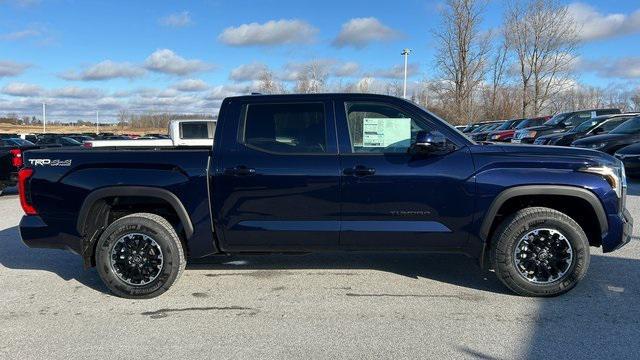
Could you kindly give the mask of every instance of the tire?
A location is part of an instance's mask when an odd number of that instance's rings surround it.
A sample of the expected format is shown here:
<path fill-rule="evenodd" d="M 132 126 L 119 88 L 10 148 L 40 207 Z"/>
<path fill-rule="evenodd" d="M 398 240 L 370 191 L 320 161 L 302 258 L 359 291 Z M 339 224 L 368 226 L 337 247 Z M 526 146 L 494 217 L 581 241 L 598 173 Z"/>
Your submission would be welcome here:
<path fill-rule="evenodd" d="M 571 218 L 565 214 L 549 208 L 533 207 L 518 211 L 505 219 L 495 231 L 491 244 L 491 261 L 497 277 L 512 291 L 522 296 L 550 297 L 560 295 L 569 291 L 586 275 L 590 260 L 589 242 L 586 235 L 580 226 Z"/>
<path fill-rule="evenodd" d="M 108 226 L 99 239 L 96 248 L 96 262 L 98 273 L 105 284 L 115 295 L 126 298 L 143 299 L 156 297 L 168 290 L 184 271 L 186 264 L 183 246 L 176 232 L 167 220 L 160 216 L 148 213 L 137 213 L 120 218 Z"/>

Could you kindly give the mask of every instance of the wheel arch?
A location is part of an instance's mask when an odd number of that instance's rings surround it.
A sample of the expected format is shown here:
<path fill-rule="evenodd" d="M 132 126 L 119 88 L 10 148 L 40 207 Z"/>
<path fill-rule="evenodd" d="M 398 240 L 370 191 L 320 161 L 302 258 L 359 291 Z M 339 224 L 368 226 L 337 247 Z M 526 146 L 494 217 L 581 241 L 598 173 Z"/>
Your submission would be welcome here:
<path fill-rule="evenodd" d="M 590 226 L 593 230 L 597 226 L 597 235 L 600 242 L 608 230 L 608 223 L 607 216 L 602 203 L 594 193 L 586 189 L 574 186 L 538 185 L 525 185 L 509 188 L 504 190 L 497 195 L 488 209 L 480 226 L 479 235 L 480 239 L 483 243 L 480 261 L 481 266 L 485 267 L 486 255 L 490 245 L 492 234 L 500 222 L 499 215 L 500 210 L 511 201 L 526 198 L 546 198 L 555 197 L 578 201 L 582 203 L 590 209 L 597 220 L 597 224 L 593 224 Z M 584 229 L 589 233 L 588 229 Z M 597 247 L 598 242 L 595 243 Z"/>

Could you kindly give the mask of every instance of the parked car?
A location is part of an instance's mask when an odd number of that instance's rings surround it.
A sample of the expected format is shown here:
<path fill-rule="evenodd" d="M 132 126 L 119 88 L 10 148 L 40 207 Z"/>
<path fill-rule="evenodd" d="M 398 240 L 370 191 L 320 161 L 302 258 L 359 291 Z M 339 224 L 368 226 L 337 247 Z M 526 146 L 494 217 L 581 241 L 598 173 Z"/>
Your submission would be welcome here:
<path fill-rule="evenodd" d="M 615 152 L 624 147 L 640 141 L 640 116 L 636 116 L 626 121 L 612 130 L 607 134 L 592 136 L 575 141 L 570 145 L 576 147 L 587 148 L 601 151 L 613 155 Z"/>
<path fill-rule="evenodd" d="M 70 135 L 68 137 L 81 143 L 83 143 L 86 141 L 90 141 L 94 140 L 94 138 L 90 136 L 84 135 Z"/>
<path fill-rule="evenodd" d="M 37 148 L 37 146 L 30 142 L 19 138 L 0 138 L 0 195 L 6 187 L 14 186 L 17 184 L 18 176 L 18 171 L 23 165 L 23 151 Z"/>
<path fill-rule="evenodd" d="M 465 133 L 470 133 L 474 131 L 478 130 L 478 128 L 487 126 L 488 125 L 500 122 L 501 121 L 484 121 L 476 123 L 468 124 L 462 132 Z"/>
<path fill-rule="evenodd" d="M 81 146 L 81 143 L 71 138 L 65 136 L 55 135 L 46 135 L 40 136 L 37 140 L 36 145 L 44 147 L 72 147 Z"/>
<path fill-rule="evenodd" d="M 366 94 L 244 95 L 223 100 L 213 146 L 199 149 L 185 148 L 78 151 L 66 149 L 27 151 L 24 158 L 28 166 L 20 170 L 21 204 L 26 214 L 19 223 L 22 239 L 28 246 L 68 249 L 80 254 L 86 266 L 94 266 L 108 288 L 117 295 L 132 298 L 150 298 L 165 292 L 183 272 L 187 257 L 253 253 L 295 253 L 321 251 L 451 251 L 464 253 L 495 269 L 496 276 L 512 291 L 527 296 L 555 296 L 571 290 L 586 274 L 592 245 L 608 253 L 631 241 L 632 220 L 624 205 L 626 182 L 621 162 L 603 153 L 572 148 L 475 144 L 439 118 L 411 102 L 389 96 Z M 144 169 L 131 164 L 145 164 Z"/>
<path fill-rule="evenodd" d="M 640 178 L 640 142 L 638 142 L 622 148 L 615 152 L 614 156 L 623 162 L 626 172 L 629 177 L 636 178 Z"/>
<path fill-rule="evenodd" d="M 546 135 L 538 137 L 533 144 L 538 145 L 570 146 L 573 141 L 583 138 L 595 135 L 605 134 L 612 130 L 619 125 L 633 117 L 637 116 L 638 114 L 629 113 L 627 114 L 619 114 L 599 116 L 584 122 L 566 132 L 557 134 Z"/>
<path fill-rule="evenodd" d="M 472 132 L 469 136 L 472 140 L 480 142 L 482 141 L 486 141 L 487 139 L 487 135 L 504 124 L 504 121 L 500 121 L 492 124 L 487 125 L 477 130 Z"/>
<path fill-rule="evenodd" d="M 530 127 L 542 125 L 546 121 L 551 117 L 537 117 L 539 118 L 517 119 L 515 127 L 507 129 L 497 129 L 492 132 L 488 137 L 489 141 L 498 142 L 510 142 L 514 135 L 516 131 L 522 129 Z"/>
<path fill-rule="evenodd" d="M 564 132 L 594 117 L 609 114 L 618 114 L 622 112 L 618 109 L 596 109 L 592 110 L 585 110 L 563 113 L 555 115 L 541 126 L 532 127 L 516 131 L 512 140 L 510 141 L 513 143 L 520 143 L 533 144 L 536 138 L 545 135 Z"/>

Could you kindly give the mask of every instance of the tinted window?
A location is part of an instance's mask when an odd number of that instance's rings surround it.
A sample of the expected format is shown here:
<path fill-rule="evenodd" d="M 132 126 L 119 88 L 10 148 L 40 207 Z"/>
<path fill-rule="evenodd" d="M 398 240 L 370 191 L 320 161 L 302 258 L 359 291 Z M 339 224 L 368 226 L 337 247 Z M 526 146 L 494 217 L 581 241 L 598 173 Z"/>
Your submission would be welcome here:
<path fill-rule="evenodd" d="M 67 146 L 77 146 L 81 145 L 81 143 L 77 141 L 67 137 L 62 137 L 59 139 L 59 143 L 62 145 Z"/>
<path fill-rule="evenodd" d="M 614 114 L 618 114 L 622 112 L 618 109 L 605 109 L 603 110 L 597 110 L 596 113 L 598 116 L 603 115 Z"/>
<path fill-rule="evenodd" d="M 577 126 L 570 131 L 572 133 L 586 132 L 587 131 L 593 127 L 598 124 L 599 120 L 588 120 Z"/>
<path fill-rule="evenodd" d="M 610 132 L 612 134 L 632 134 L 639 133 L 640 131 L 640 117 L 636 117 L 631 119 L 630 119 L 617 127 Z"/>
<path fill-rule="evenodd" d="M 374 103 L 347 103 L 346 108 L 352 151 L 356 153 L 406 153 L 411 143 L 415 138 L 417 133 L 422 130 L 427 131 L 431 130 L 424 124 L 418 122 L 409 115 L 389 105 Z"/>
<path fill-rule="evenodd" d="M 208 126 L 208 122 L 187 122 L 180 124 L 180 137 L 183 139 L 206 139 L 213 137 L 209 135 Z"/>
<path fill-rule="evenodd" d="M 246 145 L 259 149 L 271 152 L 286 153 L 323 153 L 327 150 L 324 105 L 319 103 L 296 103 L 291 104 L 256 104 L 246 105 L 244 109 L 244 126 L 242 142 Z"/>
<path fill-rule="evenodd" d="M 631 117 L 616 117 L 604 123 L 601 127 L 602 128 L 604 132 L 608 132 L 612 130 L 629 119 Z"/>
<path fill-rule="evenodd" d="M 587 112 L 582 112 L 574 114 L 563 121 L 563 123 L 567 126 L 575 126 L 581 124 L 586 121 L 592 118 L 592 112 L 590 111 L 585 111 Z"/>

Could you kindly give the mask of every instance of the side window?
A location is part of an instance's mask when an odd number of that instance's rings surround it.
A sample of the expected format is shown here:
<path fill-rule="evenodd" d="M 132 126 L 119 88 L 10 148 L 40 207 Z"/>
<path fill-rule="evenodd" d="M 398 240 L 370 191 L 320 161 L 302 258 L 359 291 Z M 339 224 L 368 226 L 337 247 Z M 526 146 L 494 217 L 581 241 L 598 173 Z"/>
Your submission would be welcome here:
<path fill-rule="evenodd" d="M 584 111 L 586 112 L 581 112 L 574 114 L 565 120 L 564 123 L 569 126 L 576 126 L 582 123 L 587 120 L 592 118 L 592 114 L 591 111 Z"/>
<path fill-rule="evenodd" d="M 352 102 L 345 104 L 352 149 L 353 153 L 405 153 L 419 131 L 428 131 L 433 130 L 418 122 L 409 115 L 389 105 L 378 103 L 358 103 Z"/>
<path fill-rule="evenodd" d="M 616 127 L 621 124 L 625 121 L 629 119 L 630 118 L 616 118 L 618 119 L 613 119 L 605 122 L 601 127 L 602 128 L 604 132 L 608 132 L 612 130 Z"/>
<path fill-rule="evenodd" d="M 209 130 L 208 122 L 186 122 L 180 124 L 180 137 L 183 139 L 209 139 L 213 138 L 208 130 Z"/>
<path fill-rule="evenodd" d="M 259 150 L 271 152 L 295 154 L 316 153 L 324 153 L 327 148 L 325 116 L 324 104 L 320 103 L 290 103 L 288 104 L 255 104 L 245 105 L 243 112 L 244 118 L 241 143 Z"/>

